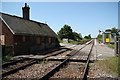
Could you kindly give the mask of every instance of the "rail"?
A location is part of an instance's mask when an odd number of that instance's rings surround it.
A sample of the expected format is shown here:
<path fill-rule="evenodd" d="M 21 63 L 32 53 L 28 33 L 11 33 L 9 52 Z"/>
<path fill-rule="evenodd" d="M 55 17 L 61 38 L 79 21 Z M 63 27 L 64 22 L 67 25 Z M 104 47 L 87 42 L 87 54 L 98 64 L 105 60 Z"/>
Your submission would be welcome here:
<path fill-rule="evenodd" d="M 69 56 L 62 62 L 55 67 L 43 76 L 43 77 L 40 78 L 40 80 L 48 80 L 52 75 L 54 75 L 55 72 L 57 72 L 60 68 L 67 64 L 68 61 L 69 62 L 69 59 L 74 56 L 75 54 L 91 43 L 91 42 L 93 42 L 93 40 L 90 41 L 86 43 L 86 44 L 81 48 L 79 50 L 76 51 L 73 51 L 70 54 L 72 53 L 72 55 Z M 89 54 L 89 55 L 91 55 Z M 88 56 L 89 57 L 89 56 Z M 89 58 L 88 58 L 89 59 Z"/>
<path fill-rule="evenodd" d="M 87 80 L 87 77 L 89 69 L 90 58 L 91 54 L 94 44 L 94 41 L 93 43 L 89 53 L 87 58 L 87 62 L 85 66 L 85 68 L 83 74 L 82 80 Z"/>
<path fill-rule="evenodd" d="M 0 74 L 3 78 L 4 77 L 6 76 L 14 73 L 21 69 L 23 69 L 27 67 L 32 65 L 33 64 L 37 63 L 38 61 L 39 60 L 39 61 L 51 56 L 60 54 L 68 50 L 67 48 L 63 48 L 58 51 L 57 50 L 53 51 L 53 54 L 49 54 L 39 59 L 26 58 L 24 58 L 13 61 L 2 64 L 2 69 L 3 67 L 2 72 L 2 74 Z M 6 70 L 5 72 L 3 71 L 5 67 L 6 68 L 10 66 L 16 65 L 18 63 L 26 61 L 27 60 L 31 60 L 31 61 L 24 65 L 20 66 L 17 67 L 9 70 L 9 67 L 7 72 Z"/>

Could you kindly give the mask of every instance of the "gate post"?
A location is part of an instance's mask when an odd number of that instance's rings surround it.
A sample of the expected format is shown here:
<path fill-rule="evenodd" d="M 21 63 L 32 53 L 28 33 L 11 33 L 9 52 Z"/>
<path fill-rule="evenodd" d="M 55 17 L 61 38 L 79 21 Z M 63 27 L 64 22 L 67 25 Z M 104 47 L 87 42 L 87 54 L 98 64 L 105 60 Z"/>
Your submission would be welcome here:
<path fill-rule="evenodd" d="M 115 36 L 115 55 L 118 56 L 118 38 L 119 37 Z"/>
<path fill-rule="evenodd" d="M 118 39 L 118 56 L 120 56 L 120 36 Z"/>

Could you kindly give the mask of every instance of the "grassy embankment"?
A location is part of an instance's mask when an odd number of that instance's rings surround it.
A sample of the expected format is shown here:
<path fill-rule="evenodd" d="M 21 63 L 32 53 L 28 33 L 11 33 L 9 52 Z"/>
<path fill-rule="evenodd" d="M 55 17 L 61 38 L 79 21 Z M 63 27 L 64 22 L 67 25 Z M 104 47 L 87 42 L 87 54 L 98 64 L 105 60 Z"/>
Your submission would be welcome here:
<path fill-rule="evenodd" d="M 120 78 L 120 56 L 118 57 L 119 56 L 115 57 L 117 56 L 113 57 L 112 57 L 105 60 L 100 61 L 96 61 L 96 64 L 102 69 L 108 73 L 112 74 L 116 76 L 119 76 Z M 115 48 L 115 44 L 111 44 L 109 43 L 106 45 L 110 48 L 114 49 Z M 102 41 L 102 36 L 98 37 L 98 39 L 101 43 Z"/>
<path fill-rule="evenodd" d="M 111 74 L 115 76 L 118 76 L 118 74 L 120 78 L 120 57 L 112 57 L 105 60 L 97 61 L 96 62 L 96 63 L 100 68 L 106 72 Z"/>

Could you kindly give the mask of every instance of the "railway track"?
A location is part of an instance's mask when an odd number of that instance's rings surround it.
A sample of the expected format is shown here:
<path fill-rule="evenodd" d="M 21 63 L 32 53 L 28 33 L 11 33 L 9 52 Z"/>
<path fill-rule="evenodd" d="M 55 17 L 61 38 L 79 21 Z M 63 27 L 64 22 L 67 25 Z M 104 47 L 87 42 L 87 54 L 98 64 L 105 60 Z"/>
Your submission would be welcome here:
<path fill-rule="evenodd" d="M 90 57 L 93 46 L 94 45 L 93 41 L 91 41 L 89 42 L 83 46 L 83 47 L 76 51 L 71 52 L 68 56 L 68 57 L 55 67 L 47 73 L 42 77 L 41 76 L 40 80 L 46 80 L 53 76 L 56 72 L 60 70 L 60 67 L 61 69 L 64 65 L 65 67 L 67 63 L 68 64 L 71 57 L 73 57 L 73 56 L 77 54 L 75 53 L 77 53 L 85 47 L 91 43 L 92 43 L 92 46 L 89 52 L 87 59 L 87 61 L 84 68 L 82 76 L 82 80 L 86 80 L 87 78 L 88 71 L 89 67 Z"/>
<path fill-rule="evenodd" d="M 49 54 L 45 55 L 45 56 L 38 59 L 28 58 L 21 58 L 16 60 L 10 61 L 12 62 L 3 63 L 2 66 L 2 74 L 1 73 L 0 76 L 1 74 L 3 78 L 6 76 L 7 76 L 16 72 L 19 70 L 24 69 L 29 66 L 32 66 L 30 65 L 40 62 L 38 61 L 43 61 L 44 59 L 48 57 L 57 55 L 69 50 L 68 48 L 61 48 L 61 49 L 53 51 Z"/>
<path fill-rule="evenodd" d="M 87 76 L 89 71 L 89 66 L 91 53 L 94 45 L 94 41 L 90 50 L 87 58 L 87 62 L 84 69 L 82 80 L 87 80 Z"/>
<path fill-rule="evenodd" d="M 21 69 L 25 69 L 24 68 L 33 64 L 37 62 L 33 59 L 22 59 L 20 60 L 19 60 L 12 62 L 8 64 L 4 64 L 3 66 L 5 67 L 2 67 L 2 77 L 4 77 L 10 74 L 14 73 L 19 70 Z M 8 66 L 5 66 L 6 65 Z"/>
<path fill-rule="evenodd" d="M 68 54 L 66 59 L 64 59 L 60 62 L 61 61 L 57 62 L 59 61 L 48 61 L 47 64 L 42 64 L 43 65 L 41 66 L 40 67 L 39 62 L 41 65 L 40 61 L 41 63 L 41 61 L 46 59 L 46 58 L 51 56 L 55 56 L 59 54 L 59 55 L 64 52 L 68 50 L 67 49 L 63 49 L 59 51 L 56 51 L 51 54 L 49 54 L 39 59 L 32 59 L 34 58 L 28 59 L 30 60 L 26 59 L 22 59 L 26 61 L 27 60 L 29 61 L 26 63 L 28 64 L 22 65 L 20 66 L 12 70 L 11 70 L 8 68 L 5 69 L 9 69 L 7 70 L 9 71 L 3 72 L 2 76 L 4 77 L 2 78 L 6 78 L 6 76 L 7 76 L 14 73 L 18 72 L 20 70 L 25 68 L 26 70 L 26 67 L 30 66 L 31 67 L 36 67 L 37 66 L 40 70 L 38 70 L 40 75 L 41 72 L 42 74 L 41 73 L 42 76 L 37 77 L 38 79 L 43 80 L 49 79 L 52 75 L 62 67 L 67 64 L 70 60 L 70 58 L 80 51 L 82 49 L 91 43 L 93 41 L 89 41 L 91 42 L 86 43 L 83 47 L 78 50 L 74 50 L 69 54 Z M 13 61 L 12 65 L 14 64 L 18 64 L 16 63 L 19 62 L 25 63 L 21 60 L 19 60 L 14 62 Z M 9 63 L 7 64 L 2 65 L 3 67 L 4 69 L 5 67 L 5 65 L 7 65 L 9 67 L 9 65 L 12 63 Z M 23 77 L 19 77 L 18 75 L 18 78 L 25 78 Z M 31 78 L 37 78 L 35 76 Z M 89 60 L 85 61 L 85 62 L 89 62 L 87 61 Z M 43 68 L 44 65 L 46 67 Z M 29 67 L 28 71 L 30 69 Z M 36 65 L 31 65 L 34 64 Z M 47 73 L 42 73 L 45 72 Z M 75 47 L 74 45 L 73 47 Z M 41 69 L 39 68 L 41 67 Z M 23 69 L 22 71 L 24 71 Z M 8 76 L 7 78 L 9 78 Z M 36 63 L 38 64 L 35 64 Z M 50 65 L 47 65 L 48 64 Z M 18 74 L 19 76 L 19 73 Z"/>

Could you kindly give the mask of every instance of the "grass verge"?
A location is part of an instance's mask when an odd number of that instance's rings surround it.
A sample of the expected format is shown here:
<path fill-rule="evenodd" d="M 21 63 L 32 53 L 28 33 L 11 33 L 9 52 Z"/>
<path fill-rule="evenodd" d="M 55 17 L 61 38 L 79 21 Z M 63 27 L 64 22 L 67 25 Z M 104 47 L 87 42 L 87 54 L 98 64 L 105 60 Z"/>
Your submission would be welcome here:
<path fill-rule="evenodd" d="M 119 70 L 120 62 L 119 64 L 120 60 L 119 62 L 119 57 L 111 57 L 105 60 L 100 61 L 96 61 L 96 63 L 100 68 L 108 73 L 113 74 L 111 75 L 118 76 L 120 74 Z"/>
<path fill-rule="evenodd" d="M 84 39 L 77 41 L 70 39 L 69 38 L 69 42 L 64 42 L 64 41 L 59 39 L 60 44 L 61 43 L 72 44 L 81 44 L 81 45 L 86 43 L 87 42 L 91 40 L 92 39 Z"/>
<path fill-rule="evenodd" d="M 87 42 L 91 40 L 89 39 L 85 39 L 78 41 L 70 40 L 69 43 L 72 44 L 81 44 L 81 45 L 86 43 Z"/>
<path fill-rule="evenodd" d="M 115 45 L 114 44 L 110 44 L 109 42 L 108 47 L 114 49 L 115 47 Z"/>

